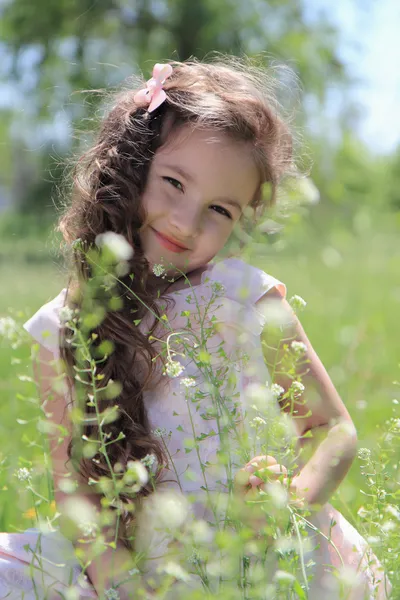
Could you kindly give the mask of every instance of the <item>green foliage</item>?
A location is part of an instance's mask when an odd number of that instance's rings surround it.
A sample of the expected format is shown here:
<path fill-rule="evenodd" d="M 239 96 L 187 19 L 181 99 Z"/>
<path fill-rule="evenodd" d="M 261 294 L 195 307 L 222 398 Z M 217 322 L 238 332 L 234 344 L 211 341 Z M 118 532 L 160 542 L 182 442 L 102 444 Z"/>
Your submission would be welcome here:
<path fill-rule="evenodd" d="M 29 95 L 29 111 L 25 111 L 23 131 L 19 125 L 20 115 L 17 111 L 6 118 L 14 125 L 14 138 L 31 139 L 28 145 L 36 148 L 33 153 L 18 152 L 19 168 L 13 178 L 17 177 L 26 162 L 36 175 L 26 178 L 22 193 L 14 192 L 14 201 L 24 210 L 53 212 L 52 203 L 62 171 L 54 157 L 63 162 L 63 154 L 77 145 L 75 135 L 70 136 L 59 150 L 41 145 L 42 127 L 56 127 L 61 114 L 73 132 L 87 128 L 103 98 L 95 91 L 119 84 L 125 77 L 141 67 L 147 77 L 153 62 L 171 58 L 185 59 L 193 55 L 201 58 L 213 51 L 227 52 L 235 55 L 265 53 L 274 61 L 284 61 L 291 66 L 306 90 L 307 97 L 315 97 L 318 107 L 324 103 L 327 82 L 346 87 L 349 82 L 337 52 L 337 32 L 332 25 L 321 19 L 311 25 L 305 18 L 303 2 L 267 0 L 261 3 L 253 0 L 244 4 L 233 0 L 199 0 L 191 3 L 184 0 L 138 1 L 134 3 L 81 0 L 63 1 L 40 0 L 33 5 L 27 0 L 11 0 L 2 10 L 2 37 L 11 59 L 9 70 L 5 69 L 5 77 L 14 81 L 22 94 Z M 280 76 L 285 86 L 281 100 L 290 110 L 297 101 L 296 83 L 282 71 Z M 30 80 L 26 76 L 26 60 L 30 63 Z"/>

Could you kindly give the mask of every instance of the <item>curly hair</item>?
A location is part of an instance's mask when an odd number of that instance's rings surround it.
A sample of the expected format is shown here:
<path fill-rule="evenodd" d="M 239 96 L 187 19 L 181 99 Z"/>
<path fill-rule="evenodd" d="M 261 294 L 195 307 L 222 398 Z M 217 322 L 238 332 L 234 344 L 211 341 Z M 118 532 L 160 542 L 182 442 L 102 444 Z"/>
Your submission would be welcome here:
<path fill-rule="evenodd" d="M 160 465 L 166 465 L 168 461 L 160 441 L 152 433 L 142 393 L 155 372 L 155 350 L 150 338 L 135 325 L 147 312 L 146 305 L 158 315 L 155 295 L 148 283 L 149 265 L 141 249 L 139 230 L 145 219 L 141 201 L 152 159 L 157 151 L 179 127 L 186 126 L 217 131 L 229 136 L 233 141 L 248 143 L 263 182 L 269 182 L 271 191 L 270 203 L 275 201 L 277 186 L 285 174 L 293 172 L 292 135 L 275 94 L 276 81 L 262 69 L 253 66 L 247 61 L 233 58 L 219 59 L 207 63 L 192 60 L 185 62 L 171 62 L 174 71 L 164 84 L 168 99 L 152 113 L 136 105 L 134 99 L 137 89 L 128 80 L 128 87 L 117 94 L 110 111 L 105 117 L 92 147 L 79 158 L 74 167 L 71 200 L 61 216 L 57 226 L 71 252 L 69 269 L 70 273 L 66 303 L 79 309 L 82 296 L 70 293 L 90 280 L 92 269 L 84 254 L 75 247 L 74 241 L 79 239 L 83 248 L 93 247 L 97 235 L 107 231 L 123 235 L 134 250 L 127 274 L 121 277 L 117 287 L 123 306 L 107 313 L 101 323 L 92 329 L 95 347 L 105 340 L 112 341 L 113 351 L 98 367 L 97 372 L 103 376 L 97 387 L 104 387 L 110 379 L 121 383 L 122 389 L 117 397 L 110 400 L 100 396 L 99 411 L 111 405 L 118 405 L 118 419 L 104 427 L 114 440 L 122 430 L 124 438 L 108 446 L 110 463 L 126 467 L 128 460 L 139 460 L 148 454 L 154 454 Z M 99 454 L 95 459 L 80 457 L 78 470 L 86 480 L 110 473 L 103 456 Z M 60 354 L 67 367 L 69 386 L 73 388 L 75 356 L 71 344 L 65 344 L 69 328 L 63 327 L 60 332 Z M 121 539 L 127 547 L 132 547 L 127 533 L 133 519 L 131 510 L 122 514 Z M 84 434 L 89 438 L 98 435 L 97 424 L 84 424 Z M 252 204 L 257 208 L 263 200 L 260 192 Z M 144 496 L 152 491 L 146 486 L 140 493 Z M 73 446 L 71 441 L 68 456 L 73 457 Z M 133 500 L 122 495 L 120 499 L 129 502 Z M 89 406 L 84 412 L 95 411 Z"/>

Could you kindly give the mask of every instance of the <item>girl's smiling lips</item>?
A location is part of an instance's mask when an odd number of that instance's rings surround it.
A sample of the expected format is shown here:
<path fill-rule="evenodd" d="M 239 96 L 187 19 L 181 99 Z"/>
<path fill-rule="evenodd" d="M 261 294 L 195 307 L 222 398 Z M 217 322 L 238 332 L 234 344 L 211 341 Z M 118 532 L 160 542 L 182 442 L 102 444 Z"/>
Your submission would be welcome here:
<path fill-rule="evenodd" d="M 176 253 L 180 253 L 184 252 L 188 250 L 188 248 L 184 246 L 179 242 L 163 234 L 152 228 L 157 238 L 161 245 L 162 245 L 167 249 L 171 251 Z"/>

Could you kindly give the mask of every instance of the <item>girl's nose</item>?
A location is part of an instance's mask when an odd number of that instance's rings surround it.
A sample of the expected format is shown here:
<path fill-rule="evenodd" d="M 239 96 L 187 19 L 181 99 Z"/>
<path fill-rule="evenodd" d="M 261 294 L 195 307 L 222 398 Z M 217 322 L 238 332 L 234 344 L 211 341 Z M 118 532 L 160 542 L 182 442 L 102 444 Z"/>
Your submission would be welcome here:
<path fill-rule="evenodd" d="M 171 226 L 179 235 L 180 239 L 185 238 L 192 238 L 197 236 L 201 228 L 201 220 L 202 216 L 200 208 L 189 206 L 187 201 L 186 205 L 177 207 L 170 215 L 170 222 Z"/>

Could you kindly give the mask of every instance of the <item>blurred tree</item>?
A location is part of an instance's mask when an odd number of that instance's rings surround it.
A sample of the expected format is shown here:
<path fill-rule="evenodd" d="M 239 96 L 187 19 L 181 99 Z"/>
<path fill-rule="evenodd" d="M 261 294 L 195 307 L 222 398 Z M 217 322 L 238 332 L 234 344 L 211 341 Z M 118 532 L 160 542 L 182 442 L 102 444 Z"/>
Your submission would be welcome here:
<path fill-rule="evenodd" d="M 304 89 L 304 101 L 317 107 L 325 102 L 328 85 L 345 88 L 350 84 L 338 53 L 338 31 L 322 17 L 311 22 L 305 16 L 305 0 L 249 0 L 245 3 L 235 0 L 135 0 L 38 0 L 10 0 L 2 9 L 1 29 L 6 51 L 11 58 L 8 68 L 3 65 L 3 77 L 14 83 L 20 94 L 29 99 L 29 106 L 24 111 L 31 121 L 23 129 L 24 138 L 41 139 L 43 128 L 57 130 L 70 125 L 75 130 L 91 119 L 102 96 L 92 90 L 117 85 L 139 65 L 147 76 L 154 62 L 170 58 L 185 59 L 192 55 L 202 58 L 211 51 L 253 55 L 265 51 L 273 60 L 289 64 L 298 76 Z M 27 208 L 50 206 L 47 190 L 42 189 L 40 194 L 25 194 L 22 203 Z M 299 103 L 295 82 L 289 77 L 284 83 L 291 102 Z M 76 93 L 86 90 L 84 100 L 75 101 Z M 71 146 L 76 139 L 66 130 Z M 282 71 L 281 77 L 288 77 L 288 71 Z M 37 164 L 48 163 L 46 158 Z M 19 120 L 19 112 L 14 115 Z"/>
<path fill-rule="evenodd" d="M 386 173 L 387 177 L 389 202 L 391 206 L 398 211 L 400 211 L 400 145 L 398 147 L 391 157 L 388 162 Z"/>

